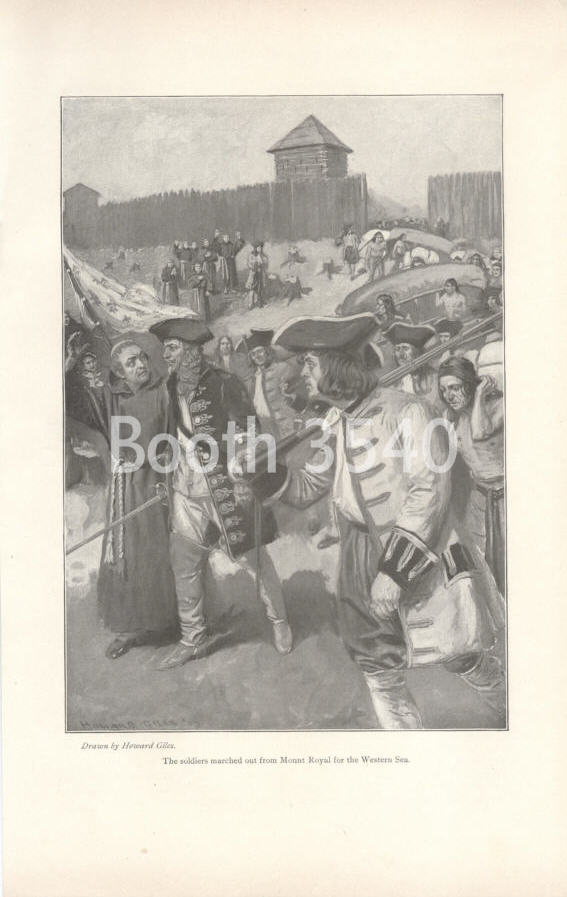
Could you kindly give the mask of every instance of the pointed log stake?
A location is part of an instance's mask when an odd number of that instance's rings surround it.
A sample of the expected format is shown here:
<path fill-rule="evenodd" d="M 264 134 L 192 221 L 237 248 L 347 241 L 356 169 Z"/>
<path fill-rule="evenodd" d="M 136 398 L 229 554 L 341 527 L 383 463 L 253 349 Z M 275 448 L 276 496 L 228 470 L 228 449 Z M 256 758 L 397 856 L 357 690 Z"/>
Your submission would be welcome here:
<path fill-rule="evenodd" d="M 65 550 L 66 556 L 98 538 L 128 520 L 136 516 L 145 510 L 159 503 L 167 503 L 168 499 L 168 492 L 165 483 L 158 483 L 156 486 L 156 495 L 152 498 L 140 505 L 121 517 L 87 537 L 78 543 Z"/>

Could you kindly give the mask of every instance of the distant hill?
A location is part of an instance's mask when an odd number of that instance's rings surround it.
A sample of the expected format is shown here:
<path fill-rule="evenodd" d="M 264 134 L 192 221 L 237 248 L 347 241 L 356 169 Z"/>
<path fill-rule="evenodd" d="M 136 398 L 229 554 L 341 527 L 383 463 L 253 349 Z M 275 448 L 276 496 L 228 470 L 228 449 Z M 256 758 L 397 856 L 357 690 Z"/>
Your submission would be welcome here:
<path fill-rule="evenodd" d="M 422 207 L 417 204 L 406 206 L 386 196 L 379 194 L 371 188 L 368 192 L 368 220 L 379 219 L 387 219 L 407 216 L 414 217 L 426 217 L 427 213 Z"/>

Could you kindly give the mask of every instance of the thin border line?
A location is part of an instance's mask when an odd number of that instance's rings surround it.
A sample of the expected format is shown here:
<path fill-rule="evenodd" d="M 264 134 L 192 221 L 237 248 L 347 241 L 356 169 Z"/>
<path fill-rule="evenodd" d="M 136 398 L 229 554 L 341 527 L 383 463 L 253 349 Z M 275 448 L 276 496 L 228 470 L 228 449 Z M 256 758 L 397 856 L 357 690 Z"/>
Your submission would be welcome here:
<path fill-rule="evenodd" d="M 62 452 L 63 487 L 62 492 L 62 506 L 63 516 L 62 539 L 64 581 L 63 585 L 64 603 L 63 613 L 64 635 L 64 715 L 66 735 L 113 734 L 123 733 L 136 734 L 189 734 L 242 733 L 333 733 L 342 732 L 365 734 L 372 732 L 400 735 L 400 730 L 385 730 L 377 728 L 350 728 L 238 729 L 143 729 L 121 728 L 70 730 L 68 726 L 67 599 L 65 541 L 65 440 L 66 430 L 64 365 L 65 345 L 63 320 L 64 308 L 64 270 L 61 262 L 61 290 L 62 402 L 63 439 Z M 59 221 L 61 259 L 63 254 L 63 100 L 68 99 L 166 99 L 170 98 L 191 99 L 207 98 L 212 99 L 239 98 L 253 99 L 322 98 L 333 98 L 364 97 L 370 99 L 426 97 L 454 98 L 463 97 L 500 97 L 501 133 L 501 196 L 502 242 L 504 248 L 505 242 L 504 161 L 504 93 L 471 93 L 445 94 L 435 93 L 413 94 L 335 94 L 275 94 L 259 95 L 255 94 L 213 95 L 204 94 L 186 95 L 60 95 L 60 169 L 59 176 L 60 188 Z M 505 596 L 506 716 L 506 726 L 495 728 L 428 728 L 413 730 L 404 730 L 404 733 L 466 733 L 475 732 L 505 734 L 510 733 L 509 694 L 509 620 L 507 594 L 508 590 L 508 535 L 507 452 L 506 424 L 504 428 L 505 496 L 506 522 L 505 527 Z M 506 317 L 504 308 L 503 316 L 504 370 L 504 401 L 506 422 L 507 377 L 506 366 Z M 503 286 L 505 294 L 505 269 Z"/>

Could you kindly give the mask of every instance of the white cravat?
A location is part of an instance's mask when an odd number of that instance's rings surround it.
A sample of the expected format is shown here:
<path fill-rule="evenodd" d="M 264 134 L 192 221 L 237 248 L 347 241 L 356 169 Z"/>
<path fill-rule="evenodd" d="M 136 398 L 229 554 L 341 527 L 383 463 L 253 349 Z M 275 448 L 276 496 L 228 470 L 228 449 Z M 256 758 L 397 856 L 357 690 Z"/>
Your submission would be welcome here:
<path fill-rule="evenodd" d="M 177 435 L 179 441 L 181 457 L 179 463 L 179 469 L 190 489 L 191 495 L 208 496 L 209 491 L 205 475 L 199 469 L 198 458 L 194 451 L 194 445 L 179 427 Z M 184 427 L 192 436 L 197 435 L 194 431 L 189 404 L 183 395 L 178 395 L 178 400 L 181 419 Z"/>
<path fill-rule="evenodd" d="M 322 423 L 323 430 L 335 430 L 336 436 L 335 459 L 335 474 L 333 488 L 333 502 L 344 517 L 353 522 L 364 525 L 365 520 L 356 497 L 352 479 L 352 475 L 348 468 L 345 450 L 346 436 L 347 431 L 345 419 L 341 415 L 339 409 L 332 407 L 328 412 Z"/>

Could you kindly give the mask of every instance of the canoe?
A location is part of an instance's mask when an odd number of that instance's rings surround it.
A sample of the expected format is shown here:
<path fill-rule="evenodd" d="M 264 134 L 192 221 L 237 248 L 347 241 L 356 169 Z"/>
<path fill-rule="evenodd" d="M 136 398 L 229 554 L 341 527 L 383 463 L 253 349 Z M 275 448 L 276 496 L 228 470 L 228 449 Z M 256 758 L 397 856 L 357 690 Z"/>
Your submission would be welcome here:
<path fill-rule="evenodd" d="M 346 315 L 375 310 L 377 296 L 384 293 L 391 295 L 396 306 L 400 306 L 404 315 L 409 314 L 415 324 L 443 316 L 443 312 L 435 304 L 437 294 L 443 291 L 445 281 L 449 278 L 454 278 L 465 297 L 472 313 L 477 309 L 480 304 L 487 285 L 487 279 L 482 269 L 474 265 L 451 263 L 413 268 L 401 271 L 376 281 L 364 285 L 348 294 L 336 310 L 338 315 Z"/>
<path fill-rule="evenodd" d="M 437 235 L 424 231 L 413 229 L 406 229 L 397 227 L 391 230 L 388 239 L 389 243 L 398 240 L 402 234 L 405 234 L 405 242 L 413 246 L 423 246 L 448 257 L 454 247 L 452 242 Z"/>

